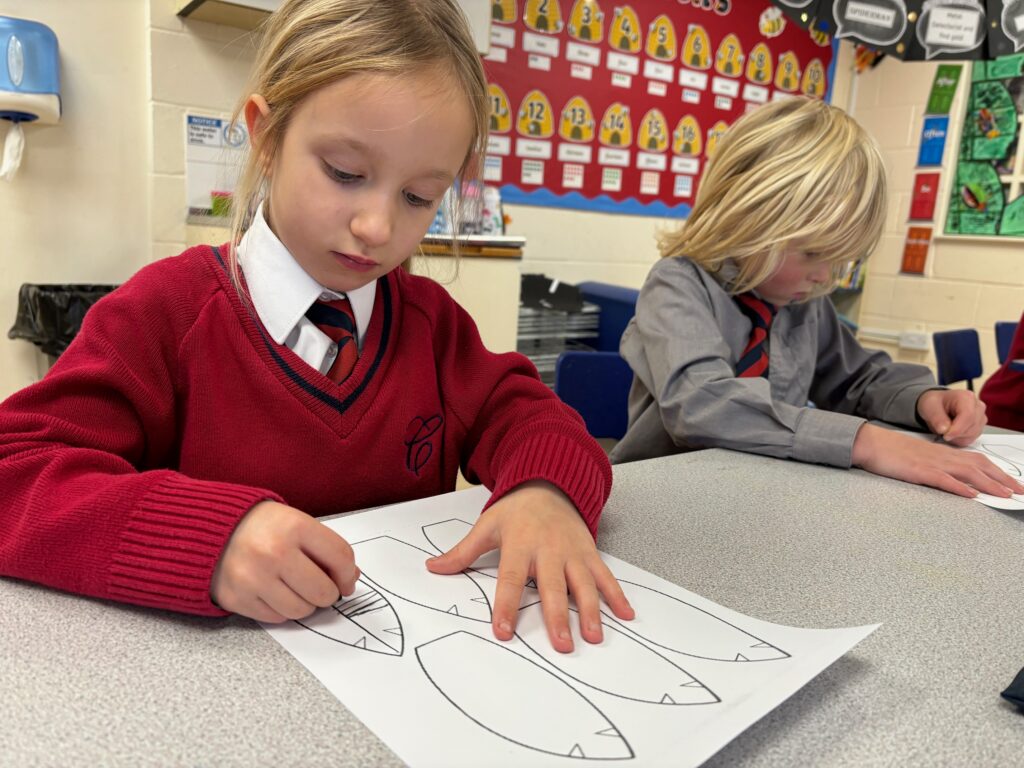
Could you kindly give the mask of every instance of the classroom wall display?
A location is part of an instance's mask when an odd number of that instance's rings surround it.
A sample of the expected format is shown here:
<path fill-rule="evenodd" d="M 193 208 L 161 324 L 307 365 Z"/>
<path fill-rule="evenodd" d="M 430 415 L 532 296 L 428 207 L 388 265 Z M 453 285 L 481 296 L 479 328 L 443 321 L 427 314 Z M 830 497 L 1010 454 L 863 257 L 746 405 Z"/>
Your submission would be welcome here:
<path fill-rule="evenodd" d="M 822 34 L 848 39 L 877 51 L 908 60 L 954 59 L 959 60 L 992 59 L 1019 51 L 1024 47 L 1024 0 L 772 0 L 797 21 Z"/>
<path fill-rule="evenodd" d="M 505 643 L 495 640 L 491 626 L 497 582 L 497 552 L 488 553 L 467 570 L 447 577 L 428 572 L 424 559 L 447 550 L 468 533 L 490 494 L 482 487 L 324 521 L 351 543 L 362 572 L 354 593 L 298 622 L 263 627 L 409 766 L 632 768 L 666 763 L 682 768 L 698 766 L 874 630 L 876 626 L 828 629 L 795 628 L 765 622 L 737 613 L 609 555 L 603 555 L 637 614 L 633 621 L 621 621 L 605 606 L 600 613 L 604 642 L 594 646 L 579 639 L 579 614 L 571 603 L 568 617 L 577 640 L 572 653 L 555 653 L 545 630 L 539 592 L 531 579 L 524 587 L 514 637 Z"/>
<path fill-rule="evenodd" d="M 970 91 L 962 129 L 954 180 L 950 190 L 950 199 L 945 226 L 946 234 L 1024 236 L 1024 147 L 1019 140 L 1019 117 L 1024 111 L 1024 53 L 988 62 L 972 63 Z"/>
<path fill-rule="evenodd" d="M 491 50 L 484 59 L 491 103 L 490 138 L 483 169 L 484 181 L 501 187 L 503 201 L 609 212 L 682 217 L 689 213 L 706 160 L 713 156 L 718 138 L 744 112 L 769 101 L 798 94 L 828 99 L 835 52 L 830 39 L 799 28 L 766 0 L 746 0 L 738 9 L 732 0 L 630 0 L 492 0 Z"/>

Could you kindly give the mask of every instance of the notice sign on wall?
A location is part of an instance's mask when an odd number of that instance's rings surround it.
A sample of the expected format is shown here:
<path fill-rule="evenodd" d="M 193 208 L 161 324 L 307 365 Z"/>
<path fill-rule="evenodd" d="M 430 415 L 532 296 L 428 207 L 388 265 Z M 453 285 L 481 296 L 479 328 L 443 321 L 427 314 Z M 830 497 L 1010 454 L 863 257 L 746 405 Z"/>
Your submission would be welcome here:
<path fill-rule="evenodd" d="M 767 102 L 800 94 L 824 100 L 828 96 L 833 52 L 831 40 L 798 27 L 766 0 L 749 0 L 735 13 L 732 0 L 681 1 L 635 0 L 628 4 L 589 0 L 492 0 L 491 48 L 484 61 L 491 103 L 490 141 L 484 167 L 485 182 L 500 186 L 504 201 L 509 202 L 661 216 L 687 216 L 705 164 L 725 130 L 745 112 Z"/>
<path fill-rule="evenodd" d="M 227 213 L 229 195 L 233 192 L 248 145 L 248 135 L 243 125 L 231 125 L 228 117 L 188 114 L 185 122 L 186 156 L 186 184 L 189 213 L 195 215 L 218 214 Z"/>

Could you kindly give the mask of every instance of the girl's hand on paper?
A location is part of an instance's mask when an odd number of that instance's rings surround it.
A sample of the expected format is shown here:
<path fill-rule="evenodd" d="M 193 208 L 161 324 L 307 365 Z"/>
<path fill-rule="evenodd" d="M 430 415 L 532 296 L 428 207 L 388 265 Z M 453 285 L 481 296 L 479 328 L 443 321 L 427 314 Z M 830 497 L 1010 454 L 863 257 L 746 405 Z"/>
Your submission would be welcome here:
<path fill-rule="evenodd" d="M 943 437 L 946 442 L 959 446 L 970 445 L 978 438 L 987 422 L 984 403 L 977 398 L 974 393 L 967 390 L 928 390 L 919 397 L 917 403 L 917 412 L 932 432 Z"/>
<path fill-rule="evenodd" d="M 864 424 L 858 431 L 853 448 L 853 464 L 877 474 L 913 483 L 929 486 L 955 494 L 972 498 L 980 492 L 1005 498 L 1014 493 L 1024 493 L 1024 488 L 980 453 L 961 450 L 869 424 Z"/>
<path fill-rule="evenodd" d="M 265 622 L 276 623 L 305 617 L 321 607 L 326 607 L 354 591 L 359 574 L 351 547 L 341 536 L 302 511 L 274 501 L 264 501 L 257 504 L 240 520 L 220 557 L 212 578 L 210 592 L 212 600 L 223 609 Z"/>
<path fill-rule="evenodd" d="M 567 653 L 573 651 L 573 639 L 570 631 L 568 593 L 572 593 L 578 612 L 582 637 L 589 643 L 600 643 L 603 639 L 600 611 L 601 595 L 617 617 L 627 620 L 634 618 L 634 613 L 614 576 L 601 559 L 587 526 L 570 500 L 553 485 L 542 481 L 531 481 L 518 487 L 504 496 L 483 513 L 468 535 L 445 554 L 427 561 L 429 571 L 441 574 L 457 573 L 472 565 L 480 556 L 497 548 L 501 549 L 493 617 L 493 632 L 498 639 L 508 640 L 513 637 L 524 585 L 529 578 L 534 578 L 540 593 L 544 620 L 552 646 L 557 651 Z"/>

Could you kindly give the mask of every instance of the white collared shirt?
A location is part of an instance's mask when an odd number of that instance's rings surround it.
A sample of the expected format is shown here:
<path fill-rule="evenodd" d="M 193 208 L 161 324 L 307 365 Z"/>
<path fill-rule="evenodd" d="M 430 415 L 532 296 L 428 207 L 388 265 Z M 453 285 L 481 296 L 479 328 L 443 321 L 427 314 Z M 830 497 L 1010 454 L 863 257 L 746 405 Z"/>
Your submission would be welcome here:
<path fill-rule="evenodd" d="M 372 313 L 376 290 L 376 281 L 344 294 L 323 287 L 305 271 L 271 230 L 264 217 L 262 202 L 238 247 L 238 259 L 256 313 L 275 342 L 288 347 L 312 367 L 326 374 L 337 355 L 337 346 L 304 315 L 316 300 L 333 300 L 347 296 L 353 309 L 358 347 L 361 351 Z"/>

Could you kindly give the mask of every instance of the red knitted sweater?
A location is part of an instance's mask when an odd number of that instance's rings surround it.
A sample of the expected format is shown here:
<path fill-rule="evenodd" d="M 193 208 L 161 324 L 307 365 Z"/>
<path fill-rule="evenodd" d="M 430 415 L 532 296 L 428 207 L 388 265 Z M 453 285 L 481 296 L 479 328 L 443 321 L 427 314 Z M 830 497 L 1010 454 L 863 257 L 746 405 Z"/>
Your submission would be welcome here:
<path fill-rule="evenodd" d="M 988 421 L 991 425 L 1017 431 L 1024 431 L 1024 372 L 1013 370 L 1011 366 L 1014 360 L 1024 358 L 1024 315 L 1022 315 L 1013 339 L 1008 357 L 996 372 L 986 381 L 979 394 L 979 398 L 986 404 Z"/>
<path fill-rule="evenodd" d="M 239 518 L 259 500 L 275 498 L 317 517 L 453 491 L 458 469 L 493 490 L 491 502 L 526 480 L 544 479 L 564 490 L 593 531 L 611 486 L 611 471 L 603 451 L 587 434 L 579 417 L 542 384 L 526 357 L 487 352 L 471 319 L 437 283 L 396 270 L 381 280 L 363 349 L 352 375 L 339 387 L 272 339 L 232 287 L 220 249 L 202 246 L 149 266 L 90 310 L 79 335 L 45 378 L 0 405 L 0 573 L 87 595 L 199 614 L 222 615 L 209 599 L 209 585 L 216 562 Z"/>

